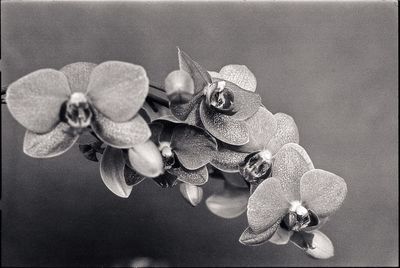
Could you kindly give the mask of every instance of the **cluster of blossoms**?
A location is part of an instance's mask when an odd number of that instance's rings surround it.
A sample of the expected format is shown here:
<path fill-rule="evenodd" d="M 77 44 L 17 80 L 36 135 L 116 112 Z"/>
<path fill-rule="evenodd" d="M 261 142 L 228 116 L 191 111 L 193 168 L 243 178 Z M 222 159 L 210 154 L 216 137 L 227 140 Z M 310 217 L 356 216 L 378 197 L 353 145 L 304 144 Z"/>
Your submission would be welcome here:
<path fill-rule="evenodd" d="M 10 112 L 18 122 L 27 129 L 23 144 L 23 151 L 31 157 L 42 158 L 54 157 L 68 151 L 77 141 L 80 150 L 87 159 L 100 162 L 100 175 L 105 184 L 116 196 L 128 198 L 133 188 L 145 179 L 151 179 L 164 188 L 178 185 L 182 196 L 194 207 L 203 199 L 202 185 L 211 178 L 224 180 L 223 189 L 207 198 L 206 205 L 211 212 L 226 219 L 235 218 L 247 211 L 248 226 L 238 240 L 245 245 L 259 245 L 268 241 L 280 245 L 292 242 L 312 257 L 321 259 L 333 256 L 333 248 L 331 240 L 318 230 L 341 205 L 347 193 L 346 184 L 342 178 L 330 172 L 315 168 L 306 151 L 299 144 L 298 129 L 292 117 L 283 113 L 272 114 L 261 102 L 260 96 L 256 93 L 256 78 L 245 65 L 227 65 L 218 72 L 208 71 L 182 51 L 178 49 L 179 69 L 170 73 L 165 80 L 165 93 L 150 93 L 155 87 L 150 84 L 145 71 L 141 66 L 119 61 L 109 61 L 99 64 L 80 62 L 68 65 L 59 70 L 42 69 L 29 74 L 12 83 L 7 89 L 6 100 Z"/>

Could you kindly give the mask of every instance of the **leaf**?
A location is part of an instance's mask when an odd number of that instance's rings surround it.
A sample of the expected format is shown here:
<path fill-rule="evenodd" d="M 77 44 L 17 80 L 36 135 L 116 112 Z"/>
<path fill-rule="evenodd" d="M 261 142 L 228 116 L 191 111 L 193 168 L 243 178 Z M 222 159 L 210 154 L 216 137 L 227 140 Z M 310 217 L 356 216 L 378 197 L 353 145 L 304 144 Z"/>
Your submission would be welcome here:
<path fill-rule="evenodd" d="M 284 245 L 288 243 L 293 233 L 293 231 L 289 231 L 279 226 L 276 230 L 276 231 L 271 237 L 269 240 L 269 242 L 270 242 L 277 245 Z M 277 222 L 280 223 L 281 219 Z"/>
<path fill-rule="evenodd" d="M 204 166 L 209 163 L 212 159 L 217 148 L 216 142 L 214 138 L 209 135 L 201 129 L 197 127 L 186 125 L 179 125 L 174 128 L 171 141 L 171 146 L 174 152 L 178 158 L 180 163 L 187 169 L 192 170 L 198 169 Z"/>
<path fill-rule="evenodd" d="M 198 205 L 201 201 L 203 197 L 203 189 L 200 187 L 187 183 L 181 183 L 180 186 L 180 191 L 185 200 L 186 200 L 194 207 Z"/>
<path fill-rule="evenodd" d="M 62 104 L 67 101 L 71 93 L 66 76 L 62 72 L 51 69 L 42 69 L 24 76 L 10 85 L 7 90 L 6 100 L 9 111 L 16 120 L 27 129 L 32 132 L 39 134 L 47 133 L 54 129 L 60 121 L 59 115 Z"/>
<path fill-rule="evenodd" d="M 327 171 L 319 169 L 315 169 L 305 173 L 302 177 L 300 183 L 300 193 L 302 202 L 310 209 L 320 217 L 325 217 L 329 216 L 337 210 L 342 205 L 347 193 L 347 186 L 345 181 L 340 177 Z"/>
<path fill-rule="evenodd" d="M 226 115 L 220 113 L 208 107 L 203 100 L 200 107 L 200 114 L 201 120 L 206 130 L 217 139 L 225 143 L 233 145 L 243 145 L 249 142 L 249 133 L 246 124 L 242 121 L 238 121 Z"/>
<path fill-rule="evenodd" d="M 145 120 L 139 115 L 137 115 L 128 121 L 124 122 L 115 122 L 102 115 L 100 112 L 97 112 L 91 125 L 93 130 L 102 141 L 116 148 L 130 148 L 134 146 L 142 143 L 149 139 L 151 135 L 151 132 Z"/>
<path fill-rule="evenodd" d="M 86 93 L 88 86 L 90 78 L 90 76 L 93 70 L 96 66 L 96 64 L 87 62 L 78 62 L 70 64 L 69 64 L 60 69 L 61 72 L 67 77 L 69 86 L 72 93 L 77 92 Z"/>
<path fill-rule="evenodd" d="M 122 150 L 114 148 L 107 146 L 105 150 L 102 158 L 100 164 L 100 171 L 101 177 L 104 183 L 111 192 L 120 197 L 125 198 L 129 197 L 132 190 L 132 186 L 128 185 L 125 181 L 124 171 L 125 163 L 123 156 Z"/>
<path fill-rule="evenodd" d="M 249 132 L 249 141 L 246 145 L 239 146 L 237 150 L 243 152 L 254 152 L 263 150 L 267 148 L 267 145 L 270 141 L 276 134 L 277 130 L 277 122 L 274 116 L 267 109 L 263 107 L 259 107 L 257 112 L 252 116 L 245 121 Z"/>
<path fill-rule="evenodd" d="M 277 123 L 277 126 L 275 134 L 268 143 L 267 147 L 273 155 L 277 153 L 280 149 L 284 145 L 288 143 L 294 143 L 299 144 L 299 135 L 297 126 L 292 117 L 286 114 L 282 113 L 278 113 L 274 115 L 274 117 Z"/>
<path fill-rule="evenodd" d="M 261 183 L 250 197 L 248 203 L 247 216 L 250 228 L 257 234 L 265 231 L 276 223 L 286 213 L 289 208 L 289 203 L 285 198 L 280 182 L 277 178 L 272 177 L 267 179 Z"/>
<path fill-rule="evenodd" d="M 268 241 L 274 234 L 279 225 L 279 221 L 265 231 L 261 233 L 257 234 L 252 231 L 250 227 L 246 228 L 239 239 L 239 242 L 245 245 L 250 246 L 257 246 L 262 244 Z"/>
<path fill-rule="evenodd" d="M 203 167 L 199 169 L 195 170 L 189 170 L 183 167 L 179 167 L 177 168 L 172 168 L 168 170 L 169 173 L 174 175 L 177 176 L 177 179 L 183 182 L 195 185 L 201 185 L 205 184 L 208 180 L 208 171 L 206 167 Z"/>
<path fill-rule="evenodd" d="M 211 77 L 208 73 L 206 69 L 204 68 L 198 63 L 193 60 L 184 52 L 178 48 L 178 55 L 179 65 L 180 69 L 189 73 L 193 80 L 194 84 L 194 89 L 195 93 L 202 91 L 207 84 L 212 83 Z"/>
<path fill-rule="evenodd" d="M 96 66 L 93 70 L 91 75 L 87 93 L 96 109 L 101 113 L 114 122 L 124 122 L 133 118 L 142 106 L 148 93 L 149 82 L 144 68 L 138 65 L 117 61 L 107 61 Z"/>
<path fill-rule="evenodd" d="M 228 219 L 236 218 L 245 212 L 247 207 L 247 202 L 249 197 L 249 193 L 248 189 L 244 188 L 235 187 L 229 184 L 230 183 L 225 183 L 222 192 L 216 193 L 207 198 L 206 203 L 209 210 L 214 214 L 220 217 Z"/>
<path fill-rule="evenodd" d="M 221 142 L 218 142 L 218 149 L 215 154 L 213 159 L 211 160 L 210 164 L 219 169 L 225 172 L 231 173 L 238 172 L 239 170 L 239 164 L 244 161 L 244 160 L 248 154 L 248 153 L 236 151 L 238 147 L 235 147 L 225 144 Z"/>
<path fill-rule="evenodd" d="M 227 65 L 220 69 L 219 76 L 225 80 L 226 80 L 233 83 L 246 90 L 251 92 L 255 92 L 257 84 L 256 78 L 252 72 L 244 65 L 239 65 L 234 64 L 230 65 Z"/>
<path fill-rule="evenodd" d="M 47 133 L 43 134 L 37 134 L 28 130 L 26 131 L 23 144 L 23 149 L 24 153 L 32 157 L 37 158 L 48 158 L 57 156 L 62 154 L 71 148 L 78 139 L 78 135 L 74 134 L 70 131 L 70 127 L 66 124 L 61 122 L 51 131 Z"/>
<path fill-rule="evenodd" d="M 304 173 L 314 168 L 312 162 L 307 153 L 300 145 L 293 143 L 288 143 L 283 146 L 274 157 L 272 168 L 271 167 L 272 176 L 277 178 L 281 181 L 282 188 L 286 196 L 289 201 L 300 200 L 300 180 Z"/>
<path fill-rule="evenodd" d="M 133 169 L 145 177 L 154 178 L 164 173 L 164 166 L 163 162 L 162 157 L 158 148 L 150 139 L 144 143 L 138 144 L 128 150 L 128 156 L 129 162 Z"/>

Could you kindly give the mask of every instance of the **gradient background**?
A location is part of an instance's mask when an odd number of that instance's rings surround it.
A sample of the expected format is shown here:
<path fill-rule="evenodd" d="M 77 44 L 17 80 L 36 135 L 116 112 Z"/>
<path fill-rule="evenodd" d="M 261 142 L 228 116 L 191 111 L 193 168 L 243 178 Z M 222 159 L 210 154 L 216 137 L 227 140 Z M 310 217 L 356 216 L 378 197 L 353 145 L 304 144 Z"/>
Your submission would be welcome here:
<path fill-rule="evenodd" d="M 218 70 L 224 65 L 232 63 L 245 64 L 255 73 L 263 102 L 270 111 L 288 113 L 296 119 L 300 133 L 300 143 L 308 152 L 317 168 L 325 169 L 344 177 L 350 190 L 343 206 L 322 230 L 334 242 L 336 255 L 331 259 L 322 261 L 310 259 L 293 245 L 281 246 L 267 244 L 257 247 L 245 247 L 237 241 L 246 226 L 246 216 L 231 220 L 221 219 L 208 212 L 204 203 L 193 209 L 181 197 L 178 188 L 166 190 L 158 188 L 152 181 L 146 181 L 134 189 L 129 199 L 121 199 L 113 195 L 102 183 L 97 164 L 84 159 L 76 147 L 60 157 L 44 160 L 30 158 L 21 152 L 24 129 L 12 118 L 4 105 L 1 113 L 2 121 L 2 264 L 7 266 L 58 265 L 109 265 L 139 256 L 148 256 L 175 266 L 331 266 L 398 265 L 398 61 L 397 6 L 392 2 L 361 3 L 80 3 L 1 3 L 1 34 L 3 85 L 39 68 L 58 68 L 76 61 L 102 62 L 108 60 L 119 60 L 144 65 L 151 80 L 161 83 L 169 72 L 177 68 L 177 45 L 210 70 Z M 205 185 L 205 197 L 222 186 L 219 181 Z"/>

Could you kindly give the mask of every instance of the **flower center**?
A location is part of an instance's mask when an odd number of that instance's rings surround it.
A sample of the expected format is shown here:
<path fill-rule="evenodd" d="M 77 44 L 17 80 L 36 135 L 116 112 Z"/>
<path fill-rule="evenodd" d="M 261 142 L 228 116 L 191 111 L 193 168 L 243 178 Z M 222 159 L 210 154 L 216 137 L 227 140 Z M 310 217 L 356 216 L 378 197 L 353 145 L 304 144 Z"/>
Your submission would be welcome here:
<path fill-rule="evenodd" d="M 170 142 L 161 142 L 159 148 L 160 151 L 163 159 L 164 164 L 164 168 L 167 170 L 172 168 L 174 166 L 175 162 L 175 156 L 170 145 Z"/>
<path fill-rule="evenodd" d="M 286 214 L 282 221 L 284 227 L 290 231 L 299 231 L 309 226 L 311 222 L 311 220 L 310 211 L 305 208 L 305 207 L 301 205 L 301 202 L 297 201 L 293 201 L 290 206 L 288 214 Z"/>
<path fill-rule="evenodd" d="M 219 82 L 214 82 L 210 84 L 204 88 L 204 94 L 206 98 L 206 104 L 210 107 L 212 107 L 222 113 L 231 115 L 235 113 L 234 110 L 234 95 L 232 90 L 226 87 L 226 81 L 217 81 Z"/>
<path fill-rule="evenodd" d="M 261 180 L 267 178 L 270 174 L 272 163 L 272 153 L 268 150 L 265 150 L 248 155 L 245 159 L 239 166 L 239 171 L 243 178 L 250 183 L 257 183 Z"/>
<path fill-rule="evenodd" d="M 69 124 L 72 128 L 81 129 L 89 126 L 91 122 L 93 115 L 90 105 L 87 98 L 82 92 L 76 92 L 71 95 L 69 100 L 65 102 L 63 107 L 61 113 L 62 120 Z"/>

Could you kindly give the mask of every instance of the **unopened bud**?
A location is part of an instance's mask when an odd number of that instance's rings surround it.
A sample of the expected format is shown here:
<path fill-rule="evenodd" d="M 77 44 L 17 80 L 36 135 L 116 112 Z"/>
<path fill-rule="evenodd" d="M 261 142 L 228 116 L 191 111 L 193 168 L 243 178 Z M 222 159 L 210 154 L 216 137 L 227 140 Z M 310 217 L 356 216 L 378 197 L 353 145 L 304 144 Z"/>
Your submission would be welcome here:
<path fill-rule="evenodd" d="M 197 205 L 201 202 L 203 195 L 203 189 L 200 187 L 187 183 L 181 183 L 180 186 L 180 191 L 182 195 L 192 206 L 196 206 Z"/>
<path fill-rule="evenodd" d="M 128 150 L 128 157 L 130 165 L 140 174 L 146 177 L 152 178 L 156 177 L 160 175 L 164 172 L 164 167 L 163 160 L 161 156 L 160 152 L 156 145 L 150 140 L 144 142 L 146 143 L 139 144 Z"/>
<path fill-rule="evenodd" d="M 193 80 L 190 75 L 186 72 L 182 70 L 176 70 L 168 74 L 165 80 L 165 87 L 166 93 L 169 99 L 172 103 L 181 104 L 189 102 L 192 98 L 194 93 L 194 84 Z"/>

